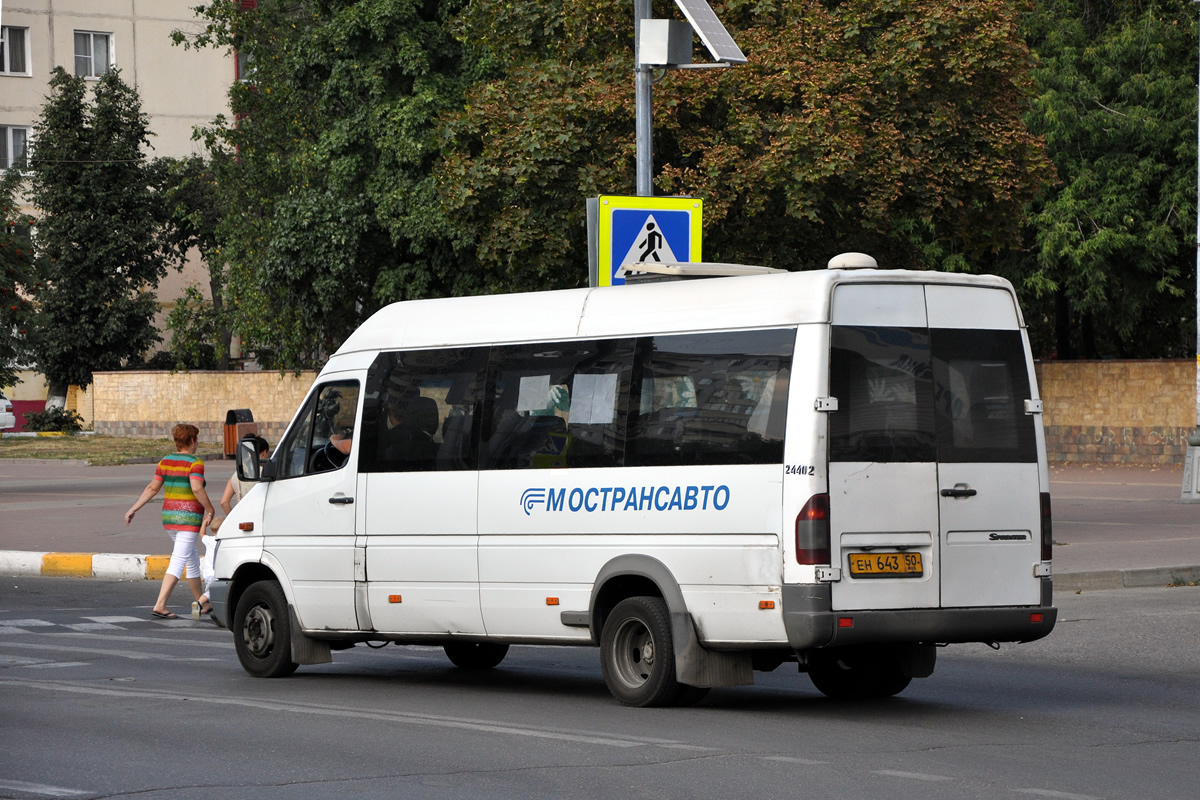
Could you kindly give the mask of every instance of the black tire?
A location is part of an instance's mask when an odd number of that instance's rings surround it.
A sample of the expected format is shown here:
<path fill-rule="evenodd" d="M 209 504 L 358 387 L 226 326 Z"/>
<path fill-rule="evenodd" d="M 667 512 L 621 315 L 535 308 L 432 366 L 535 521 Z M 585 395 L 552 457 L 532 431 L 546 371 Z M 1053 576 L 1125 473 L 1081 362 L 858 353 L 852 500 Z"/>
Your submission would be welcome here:
<path fill-rule="evenodd" d="M 509 649 L 509 645 L 483 642 L 448 643 L 443 646 L 446 654 L 453 664 L 461 669 L 474 670 L 492 669 L 503 661 Z"/>
<path fill-rule="evenodd" d="M 891 697 L 903 691 L 911 681 L 911 677 L 904 674 L 898 659 L 894 655 L 883 649 L 857 648 L 852 650 L 819 652 L 811 658 L 808 668 L 808 674 L 815 687 L 826 696 L 835 699 L 859 699 Z"/>
<path fill-rule="evenodd" d="M 280 585 L 274 581 L 260 581 L 251 585 L 240 598 L 232 621 L 235 647 L 240 663 L 250 675 L 263 678 L 283 677 L 291 674 L 299 667 L 291 658 L 291 627 L 286 598 Z"/>
<path fill-rule="evenodd" d="M 624 705 L 639 707 L 672 705 L 680 697 L 681 685 L 675 679 L 675 661 L 668 609 L 664 601 L 658 597 L 638 596 L 621 601 L 605 619 L 601 639 L 601 665 L 605 683 L 614 697 Z"/>

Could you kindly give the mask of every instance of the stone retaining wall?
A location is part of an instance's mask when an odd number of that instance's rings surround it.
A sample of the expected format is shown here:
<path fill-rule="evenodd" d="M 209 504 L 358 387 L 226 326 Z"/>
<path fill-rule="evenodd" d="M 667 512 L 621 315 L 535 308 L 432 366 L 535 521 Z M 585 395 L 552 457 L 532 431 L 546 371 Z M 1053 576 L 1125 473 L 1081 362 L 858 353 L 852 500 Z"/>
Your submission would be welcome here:
<path fill-rule="evenodd" d="M 1187 439 L 1195 426 L 1196 363 L 1189 360 L 1103 361 L 1038 362 L 1036 369 L 1045 409 L 1043 417 L 1050 461 L 1165 463 L 1183 463 Z M 225 417 L 227 410 L 249 408 L 261 434 L 275 445 L 315 378 L 315 372 L 280 375 L 276 372 L 224 372 L 202 371 L 183 373 L 143 371 L 96 373 L 92 387 L 76 395 L 74 406 L 98 433 L 166 438 L 177 421 L 198 425 L 204 443 L 223 442 Z"/>
<path fill-rule="evenodd" d="M 170 437 L 172 428 L 179 422 L 191 423 L 199 427 L 202 444 L 223 443 L 226 414 L 230 409 L 249 409 L 262 435 L 275 445 L 316 377 L 316 372 L 281 375 L 277 372 L 234 372 L 200 371 L 172 373 L 168 371 L 97 372 L 89 389 L 79 391 L 75 399 L 75 408 L 98 434 L 155 438 Z"/>
<path fill-rule="evenodd" d="M 1109 361 L 1040 361 L 1036 366 L 1040 393 L 1045 405 L 1044 422 L 1050 460 L 1058 462 L 1090 462 L 1183 464 L 1188 439 L 1196 424 L 1196 363 L 1189 360 L 1117 360 Z"/>

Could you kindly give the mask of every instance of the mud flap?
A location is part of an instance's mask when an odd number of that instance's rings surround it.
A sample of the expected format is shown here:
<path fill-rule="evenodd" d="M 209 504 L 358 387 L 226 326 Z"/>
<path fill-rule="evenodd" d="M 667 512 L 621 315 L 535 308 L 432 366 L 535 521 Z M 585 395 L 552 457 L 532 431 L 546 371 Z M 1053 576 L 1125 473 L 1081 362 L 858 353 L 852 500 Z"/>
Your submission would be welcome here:
<path fill-rule="evenodd" d="M 700 645 L 692 617 L 689 612 L 671 612 L 672 636 L 676 670 L 676 680 L 681 683 L 697 687 L 709 687 L 750 685 L 754 683 L 751 652 L 747 651 L 729 652 L 707 650 Z"/>
<path fill-rule="evenodd" d="M 312 665 L 328 663 L 332 663 L 331 646 L 326 642 L 315 640 L 304 635 L 301 631 L 298 617 L 293 606 L 289 605 L 289 612 L 291 635 L 291 660 L 295 663 L 301 665 Z"/>

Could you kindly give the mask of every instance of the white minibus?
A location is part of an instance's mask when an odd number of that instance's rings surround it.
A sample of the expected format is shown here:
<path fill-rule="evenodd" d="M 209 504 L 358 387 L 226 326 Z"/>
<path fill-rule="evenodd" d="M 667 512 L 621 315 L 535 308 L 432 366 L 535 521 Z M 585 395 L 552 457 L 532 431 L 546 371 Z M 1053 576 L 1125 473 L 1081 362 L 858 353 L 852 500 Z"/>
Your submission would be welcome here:
<path fill-rule="evenodd" d="M 957 643 L 1029 642 L 1053 629 L 1050 498 L 1041 411 L 1027 334 L 1011 284 L 999 277 L 876 268 L 869 256 L 844 253 L 825 270 L 641 283 L 612 287 L 400 302 L 376 312 L 331 356 L 270 460 L 260 462 L 252 446 L 238 450 L 238 475 L 257 482 L 221 527 L 211 594 L 217 619 L 232 631 L 239 660 L 252 676 L 279 677 L 359 643 L 438 646 L 463 669 L 495 668 L 514 644 L 599 646 L 603 678 L 616 700 L 633 707 L 695 703 L 712 687 L 752 684 L 754 672 L 794 663 L 828 697 L 888 697 L 934 671 L 936 647 Z"/>

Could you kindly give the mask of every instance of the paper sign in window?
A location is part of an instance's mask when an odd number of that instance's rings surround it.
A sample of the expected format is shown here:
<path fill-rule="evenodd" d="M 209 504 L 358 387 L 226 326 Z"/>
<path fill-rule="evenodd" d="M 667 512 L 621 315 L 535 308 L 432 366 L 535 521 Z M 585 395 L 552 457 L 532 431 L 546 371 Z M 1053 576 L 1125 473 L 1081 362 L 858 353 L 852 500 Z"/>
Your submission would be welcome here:
<path fill-rule="evenodd" d="M 521 376 L 519 387 L 518 401 L 516 411 L 521 412 L 543 411 L 550 406 L 550 375 Z"/>
<path fill-rule="evenodd" d="M 615 418 L 618 374 L 592 375 L 584 374 L 574 375 L 570 412 L 570 424 L 611 424 Z"/>

